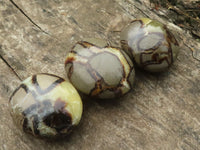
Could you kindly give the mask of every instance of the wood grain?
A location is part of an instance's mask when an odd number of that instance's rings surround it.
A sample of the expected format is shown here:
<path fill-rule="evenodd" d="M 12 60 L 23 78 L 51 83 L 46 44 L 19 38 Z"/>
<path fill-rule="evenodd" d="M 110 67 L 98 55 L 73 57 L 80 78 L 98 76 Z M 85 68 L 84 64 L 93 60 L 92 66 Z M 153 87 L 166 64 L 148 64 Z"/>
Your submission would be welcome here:
<path fill-rule="evenodd" d="M 66 149 L 71 150 L 132 150 L 196 150 L 200 149 L 200 68 L 199 55 L 200 47 L 198 42 L 193 39 L 191 35 L 170 22 L 170 18 L 167 17 L 167 10 L 163 9 L 159 10 L 155 10 L 151 9 L 149 1 L 113 0 L 106 1 L 90 0 L 31 0 L 27 1 L 23 0 L 0 0 L 0 98 L 0 150 L 35 150 L 39 149 L 62 150 Z M 160 74 L 152 74 L 136 69 L 136 75 L 135 88 L 128 94 L 118 100 L 106 101 L 102 101 L 83 98 L 84 108 L 83 116 L 80 124 L 69 137 L 61 141 L 48 141 L 37 139 L 22 132 L 15 127 L 9 114 L 8 101 L 10 95 L 22 80 L 33 74 L 44 72 L 51 73 L 64 77 L 66 76 L 64 69 L 64 62 L 66 54 L 77 41 L 83 38 L 97 37 L 107 39 L 119 47 L 119 32 L 129 22 L 138 17 L 148 17 L 159 20 L 168 26 L 178 38 L 181 44 L 178 59 L 168 71 Z"/>

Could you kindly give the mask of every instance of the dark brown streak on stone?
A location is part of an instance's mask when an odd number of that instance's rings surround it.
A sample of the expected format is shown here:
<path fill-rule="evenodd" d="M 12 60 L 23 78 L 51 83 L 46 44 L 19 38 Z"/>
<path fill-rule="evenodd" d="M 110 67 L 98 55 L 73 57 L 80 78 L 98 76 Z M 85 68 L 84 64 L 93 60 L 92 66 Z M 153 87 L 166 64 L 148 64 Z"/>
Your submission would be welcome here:
<path fill-rule="evenodd" d="M 32 120 L 33 125 L 34 135 L 39 135 L 40 133 L 39 129 L 38 131 L 38 125 L 39 123 L 38 116 L 36 115 L 33 116 L 33 122 Z"/>
<path fill-rule="evenodd" d="M 167 39 L 169 50 L 169 56 L 171 53 L 171 60 L 172 64 L 174 60 L 173 59 L 173 54 L 171 44 L 171 41 L 174 45 L 179 46 L 178 42 L 175 38 L 173 34 L 170 33 L 172 32 L 169 32 L 167 28 L 164 26 L 165 29 L 167 34 Z"/>
<path fill-rule="evenodd" d="M 82 41 L 77 43 L 81 45 L 85 48 L 89 48 L 88 49 L 91 47 L 95 47 L 101 49 L 110 47 L 111 46 L 107 45 L 103 47 L 101 47 L 86 41 Z M 91 50 L 90 52 L 92 52 Z"/>
<path fill-rule="evenodd" d="M 103 92 L 102 85 L 104 82 L 104 81 L 105 80 L 101 79 L 97 81 L 96 80 L 95 87 L 90 91 L 89 95 L 92 96 L 96 96 Z M 100 89 L 100 92 L 97 93 L 96 91 L 98 91 L 96 90 Z"/>
<path fill-rule="evenodd" d="M 165 58 L 159 59 L 156 63 L 155 60 L 150 61 L 146 61 L 143 65 L 143 67 L 145 67 L 149 65 L 157 64 L 161 64 L 165 59 L 168 65 L 169 68 L 170 64 L 167 57 L 163 57 Z"/>
<path fill-rule="evenodd" d="M 36 75 L 47 75 L 59 78 L 62 78 L 54 74 L 46 73 L 40 73 Z M 62 79 L 64 80 L 63 77 Z"/>
<path fill-rule="evenodd" d="M 132 66 L 131 68 L 131 65 L 128 60 L 124 53 L 122 52 L 121 52 L 124 58 L 129 66 L 129 72 L 127 76 L 127 81 L 130 87 L 131 87 L 131 85 L 128 79 L 129 79 L 129 77 L 133 68 Z M 121 83 L 126 79 L 125 68 L 122 62 L 120 61 L 122 65 L 123 69 L 123 77 L 120 82 Z M 121 85 L 122 87 L 122 84 Z"/>
<path fill-rule="evenodd" d="M 49 92 L 53 89 L 58 85 L 62 83 L 63 81 L 64 83 L 64 79 L 60 78 L 59 79 L 55 81 L 55 82 L 51 84 L 52 85 L 47 88 L 48 89 L 42 90 L 40 88 L 41 93 L 39 94 L 45 94 Z"/>
<path fill-rule="evenodd" d="M 15 90 L 10 97 L 9 102 L 10 102 L 17 91 L 21 88 L 23 88 L 24 89 L 26 93 L 30 92 L 34 98 L 34 100 L 38 101 L 37 100 L 37 95 L 34 91 L 30 91 L 26 85 L 24 84 L 22 84 L 16 89 Z"/>
<path fill-rule="evenodd" d="M 127 81 L 130 87 L 132 87 L 132 85 L 130 81 L 129 82 L 129 78 L 134 68 L 134 66 L 132 67 L 130 67 L 130 71 L 127 77 Z"/>
<path fill-rule="evenodd" d="M 146 61 L 144 64 L 142 57 L 143 58 L 142 56 L 145 54 L 152 54 L 158 47 L 159 49 L 159 47 L 162 42 L 163 41 L 159 41 L 153 48 L 149 49 L 145 49 L 142 51 L 145 51 L 141 53 L 140 56 L 140 62 L 142 65 L 144 67 L 150 64 L 161 64 L 163 60 L 166 60 L 169 66 L 169 62 L 167 58 L 165 57 L 161 59 L 157 62 L 155 62 L 156 54 L 158 53 L 156 53 L 152 56 L 154 60 L 150 61 Z M 168 51 L 167 54 L 169 55 Z M 138 47 L 139 49 L 139 44 Z M 165 53 L 164 51 L 163 54 Z"/>
<path fill-rule="evenodd" d="M 38 93 L 42 95 L 48 93 L 49 92 L 56 87 L 56 86 L 65 81 L 64 79 L 59 77 L 58 80 L 57 80 L 50 85 L 49 87 L 44 90 L 41 89 L 37 81 L 37 76 L 35 75 L 33 75 L 32 80 L 32 82 L 36 89 Z M 55 77 L 57 77 L 56 75 Z"/>
<path fill-rule="evenodd" d="M 62 132 L 63 129 L 67 129 L 67 133 L 72 126 L 72 117 L 70 113 L 65 110 L 65 108 L 67 104 L 67 103 L 60 98 L 58 98 L 55 103 L 54 105 L 54 109 L 55 111 L 49 115 L 43 120 L 46 125 L 52 128 L 56 129 L 57 132 Z"/>
<path fill-rule="evenodd" d="M 20 88 L 23 88 L 27 94 L 28 90 L 28 89 L 26 85 L 24 84 L 22 84 L 17 88 L 15 90 L 10 97 L 9 102 L 11 101 L 13 97 Z"/>
<path fill-rule="evenodd" d="M 23 129 L 24 131 L 29 132 L 33 132 L 34 134 L 35 135 L 39 135 L 38 124 L 39 123 L 38 116 L 36 114 L 35 115 L 33 111 L 37 109 L 41 106 L 39 103 L 34 104 L 32 105 L 22 112 L 23 116 L 24 116 Z M 28 128 L 28 121 L 27 116 L 30 115 L 31 115 L 31 118 L 33 127 L 33 131 L 32 130 L 29 126 Z"/>
<path fill-rule="evenodd" d="M 74 48 L 78 45 L 80 45 L 84 48 L 82 49 L 86 49 L 88 47 L 85 47 L 78 42 L 72 47 L 72 48 L 70 52 L 70 53 L 75 54 L 80 57 L 85 58 L 87 59 L 88 57 L 80 55 L 77 51 L 74 50 Z M 89 50 L 89 47 L 88 50 L 89 51 L 91 52 L 89 53 L 93 53 L 93 52 Z M 71 60 L 74 61 L 76 59 Z M 67 61 L 68 59 L 65 60 Z M 67 63 L 67 62 L 66 62 L 66 63 Z"/>
<path fill-rule="evenodd" d="M 110 86 L 106 83 L 105 82 L 103 78 L 100 80 L 98 80 L 95 84 L 95 88 L 93 88 L 89 94 L 89 95 L 93 96 L 97 96 L 107 90 L 111 91 L 115 93 L 115 97 L 116 95 L 117 97 L 122 95 L 122 92 L 120 88 L 122 85 L 122 83 L 120 83 L 124 80 L 122 78 L 117 86 Z M 97 95 L 92 94 L 98 89 L 100 89 L 100 92 L 97 93 Z"/>
<path fill-rule="evenodd" d="M 151 60 L 144 62 L 143 61 L 142 57 L 143 58 L 142 56 L 147 53 L 142 53 L 141 52 L 140 57 L 141 66 L 144 67 L 150 64 L 161 64 L 154 61 L 156 60 Z M 147 54 L 152 54 L 153 52 L 149 53 Z"/>
<path fill-rule="evenodd" d="M 74 49 L 78 43 L 80 45 L 78 42 L 74 45 L 73 46 L 70 51 L 71 53 L 75 53 L 76 54 L 77 53 Z M 81 44 L 81 46 L 82 46 L 82 45 Z"/>
<path fill-rule="evenodd" d="M 32 78 L 32 84 L 37 84 L 38 85 L 36 77 L 36 75 L 33 75 Z"/>
<path fill-rule="evenodd" d="M 73 62 L 67 62 L 69 63 L 65 64 L 65 68 L 68 66 L 66 65 L 70 65 L 71 63 L 71 65 L 67 73 L 68 80 L 69 78 L 70 80 L 73 72 Z M 66 71 L 67 71 L 67 70 L 66 69 Z"/>
<path fill-rule="evenodd" d="M 31 130 L 28 126 L 28 120 L 25 116 L 23 123 L 23 130 L 26 132 L 31 133 Z"/>
<path fill-rule="evenodd" d="M 33 25 L 34 25 L 41 31 L 44 33 L 49 35 L 50 34 L 45 31 L 31 19 L 19 6 L 12 0 L 9 1 L 23 14 Z"/>
<path fill-rule="evenodd" d="M 11 65 L 5 60 L 1 54 L 0 53 L 0 57 L 3 61 L 11 70 L 20 81 L 22 81 L 22 79 L 20 77 Z"/>
<path fill-rule="evenodd" d="M 70 68 L 69 67 L 69 72 L 67 76 L 68 76 L 68 77 L 70 80 L 74 69 L 73 68 L 73 62 Z"/>
<path fill-rule="evenodd" d="M 69 63 L 71 63 L 76 59 L 73 57 L 68 57 L 65 61 L 65 66 Z"/>
<path fill-rule="evenodd" d="M 143 28 L 144 26 L 144 24 L 142 20 L 134 19 L 136 20 L 131 21 L 131 24 L 137 21 L 139 21 L 141 24 L 140 28 Z"/>
<path fill-rule="evenodd" d="M 85 48 L 89 48 L 93 46 L 95 46 L 95 45 L 85 41 L 80 41 L 76 43 L 84 47 Z"/>
<path fill-rule="evenodd" d="M 124 40 L 122 40 L 120 41 L 122 49 L 127 51 L 128 53 L 128 57 L 129 55 L 132 59 L 133 58 L 132 49 L 128 46 L 128 42 Z"/>
<path fill-rule="evenodd" d="M 174 35 L 168 30 L 166 26 L 164 26 L 165 32 L 166 30 L 167 37 L 169 40 L 170 41 L 173 43 L 175 44 L 173 45 L 179 46 L 179 44 Z"/>

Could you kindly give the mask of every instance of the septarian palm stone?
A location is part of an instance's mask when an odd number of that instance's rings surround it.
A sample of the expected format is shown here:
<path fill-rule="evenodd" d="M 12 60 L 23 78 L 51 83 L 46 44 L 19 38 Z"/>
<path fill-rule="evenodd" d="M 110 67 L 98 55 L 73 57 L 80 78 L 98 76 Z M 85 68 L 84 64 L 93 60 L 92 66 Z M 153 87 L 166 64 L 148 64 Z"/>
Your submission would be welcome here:
<path fill-rule="evenodd" d="M 173 63 L 177 56 L 179 49 L 179 45 L 173 34 L 166 28 L 166 26 L 161 23 L 157 21 L 146 18 L 140 18 L 142 19 L 137 19 L 132 21 L 121 33 L 121 43 L 122 49 L 126 51 L 134 60 L 138 66 L 148 71 L 153 72 L 157 72 L 165 70 Z"/>
<path fill-rule="evenodd" d="M 49 137 L 47 138 L 61 137 L 67 135 L 71 131 L 74 126 L 78 125 L 82 115 L 82 102 L 80 97 L 78 93 L 71 83 L 57 76 L 49 74 L 38 74 L 30 77 L 23 81 L 19 87 L 15 90 L 11 97 L 9 102 L 11 110 L 11 115 L 15 123 L 22 129 L 26 132 L 30 133 L 38 137 Z"/>
<path fill-rule="evenodd" d="M 67 55 L 65 63 L 65 67 L 68 77 L 71 82 L 78 90 L 87 95 L 104 99 L 116 98 L 121 96 L 128 92 L 132 88 L 135 76 L 133 64 L 129 57 L 124 52 L 117 48 L 109 46 L 104 40 L 96 39 L 90 39 L 90 42 L 86 41 L 81 41 L 76 43 L 69 54 Z"/>

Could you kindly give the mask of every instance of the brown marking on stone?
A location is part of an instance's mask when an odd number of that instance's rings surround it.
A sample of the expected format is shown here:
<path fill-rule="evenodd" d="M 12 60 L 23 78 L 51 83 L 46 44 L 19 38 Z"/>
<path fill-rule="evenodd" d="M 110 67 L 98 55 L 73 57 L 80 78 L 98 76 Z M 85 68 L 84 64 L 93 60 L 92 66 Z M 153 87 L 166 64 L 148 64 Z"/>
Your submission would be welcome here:
<path fill-rule="evenodd" d="M 72 118 L 70 114 L 66 112 L 65 113 L 59 112 L 54 112 L 44 118 L 43 122 L 49 127 L 52 128 L 56 129 L 56 131 L 60 133 L 61 132 L 63 131 L 61 130 L 66 130 L 67 133 L 69 131 L 72 126 Z"/>
<path fill-rule="evenodd" d="M 174 45 L 179 46 L 179 44 L 174 35 L 170 32 L 166 26 L 164 26 L 165 32 L 166 30 L 167 38 L 168 39 L 167 42 L 168 40 L 171 41 Z"/>
<path fill-rule="evenodd" d="M 90 47 L 95 46 L 93 47 L 98 47 L 93 44 L 86 41 L 80 41 L 78 42 L 73 46 L 71 51 L 69 52 L 72 53 L 76 54 L 76 55 L 81 57 L 84 58 L 88 58 L 88 57 L 80 55 L 79 53 L 74 50 L 77 45 L 81 45 L 83 48 L 87 48 L 89 52 L 90 50 L 90 53 L 95 54 L 91 51 Z"/>
<path fill-rule="evenodd" d="M 100 47 L 92 43 L 85 41 L 81 41 L 84 42 L 85 45 L 87 45 L 87 48 L 91 49 L 89 48 L 94 47 L 101 49 L 108 47 L 109 47 L 109 45 L 103 46 L 105 47 Z"/>
<path fill-rule="evenodd" d="M 36 75 L 33 75 L 32 78 L 32 84 L 37 84 L 37 80 Z"/>
<path fill-rule="evenodd" d="M 149 65 L 158 64 L 160 64 L 164 61 L 166 61 L 168 65 L 168 68 L 170 64 L 168 60 L 168 57 L 164 57 L 164 58 L 158 60 L 158 62 L 152 61 L 146 61 L 143 65 L 143 67 L 145 67 Z"/>
<path fill-rule="evenodd" d="M 98 97 L 98 95 L 102 93 L 107 90 L 114 92 L 115 96 L 115 97 L 119 97 L 123 94 L 121 89 L 119 88 L 123 86 L 122 82 L 124 82 L 122 81 L 126 79 L 122 78 L 120 81 L 120 82 L 117 86 L 113 86 L 107 85 L 103 79 L 96 84 L 94 89 L 92 89 L 89 95 L 91 96 Z"/>
<path fill-rule="evenodd" d="M 20 86 L 16 88 L 12 94 L 9 99 L 9 103 L 11 101 L 13 97 L 17 92 L 20 88 L 23 88 L 27 94 L 28 90 L 28 89 L 26 85 L 25 84 L 21 84 Z"/>
<path fill-rule="evenodd" d="M 102 84 L 105 83 L 103 79 L 103 78 L 99 80 L 95 83 L 95 87 L 90 91 L 89 95 L 92 96 L 96 96 L 100 94 L 103 90 Z"/>
<path fill-rule="evenodd" d="M 65 66 L 69 63 L 71 63 L 76 59 L 73 57 L 68 57 L 65 61 Z"/>
<path fill-rule="evenodd" d="M 164 59 L 162 58 L 162 59 L 157 59 L 158 56 L 160 55 L 158 53 L 154 53 L 154 51 L 151 52 L 150 53 L 141 53 L 141 56 L 145 54 L 152 54 L 152 59 L 148 61 L 147 61 L 145 63 L 142 64 L 145 65 L 147 64 L 147 65 L 152 62 L 152 63 L 159 64 L 163 62 L 159 62 L 165 59 L 168 59 L 167 57 L 164 57 Z M 168 54 L 168 52 L 162 52 L 161 54 Z M 153 54 L 154 53 L 154 54 Z"/>
<path fill-rule="evenodd" d="M 41 95 L 45 94 L 49 92 L 53 89 L 60 84 L 65 81 L 63 78 L 58 77 L 58 80 L 57 80 L 50 85 L 49 87 L 43 90 L 41 89 L 37 81 L 37 77 L 35 76 L 33 76 L 32 81 L 34 84 L 32 84 L 36 87 L 35 88 L 40 95 Z"/>
<path fill-rule="evenodd" d="M 86 41 L 80 41 L 76 43 L 84 47 L 85 48 L 89 48 L 93 46 L 97 47 L 95 45 Z"/>
<path fill-rule="evenodd" d="M 52 128 L 56 129 L 57 132 L 61 132 L 62 130 L 67 129 L 67 132 L 72 126 L 72 117 L 70 113 L 68 112 L 67 111 L 65 108 L 67 104 L 67 103 L 63 101 L 63 100 L 59 98 L 60 99 L 57 99 L 54 105 L 54 112 L 43 118 L 43 122 L 48 126 Z"/>
<path fill-rule="evenodd" d="M 71 63 L 71 67 L 69 69 L 68 74 L 67 72 L 68 79 L 72 79 L 71 78 L 74 68 L 73 67 L 73 63 Z"/>
<path fill-rule="evenodd" d="M 88 59 L 89 57 L 81 55 L 77 52 L 75 54 L 80 57 L 83 58 Z M 82 47 L 88 50 L 91 54 L 90 58 L 93 54 L 96 54 L 92 52 L 90 48 L 88 48 Z M 74 52 L 75 52 L 75 51 L 74 50 Z"/>
<path fill-rule="evenodd" d="M 124 64 L 123 65 L 121 61 L 122 66 L 123 70 L 123 74 L 122 72 L 123 76 L 122 80 L 124 78 L 125 79 L 126 78 L 126 74 Z M 119 85 L 121 82 L 120 80 Z M 129 69 L 129 71 L 130 71 L 130 70 Z"/>
<path fill-rule="evenodd" d="M 152 60 L 151 60 L 144 62 L 143 61 L 143 57 L 141 57 L 145 54 L 150 54 L 154 53 L 154 52 L 158 47 L 159 49 L 160 44 L 162 44 L 162 41 L 158 42 L 152 49 L 141 50 L 143 51 L 145 51 L 140 54 L 140 63 L 142 67 L 144 67 L 148 65 L 157 64 L 161 64 L 165 59 L 168 64 L 169 67 L 170 64 L 168 60 L 168 57 L 163 57 L 165 58 L 160 59 L 159 61 L 157 58 L 158 54 L 156 53 L 152 55 Z M 168 52 L 163 52 L 160 54 L 168 54 L 168 56 L 170 56 L 172 52 L 172 51 L 169 46 L 170 45 L 169 42 L 170 41 L 167 41 L 168 43 L 169 44 L 168 47 L 168 49 L 169 47 Z M 174 58 L 169 57 L 170 58 L 172 59 Z M 139 44 L 138 47 L 139 49 Z M 155 35 L 155 32 L 154 33 Z M 164 36 L 163 37 L 164 39 Z M 173 63 L 173 60 L 172 61 Z"/>
<path fill-rule="evenodd" d="M 25 119 L 24 118 L 23 127 L 24 131 L 34 134 L 36 136 L 40 134 L 40 131 L 38 129 L 39 123 L 43 120 L 39 120 L 44 117 L 48 115 L 48 109 L 49 111 L 51 106 L 52 108 L 51 102 L 50 104 L 50 100 L 45 100 L 41 103 L 37 102 L 29 107 L 21 113 L 23 114 Z M 30 126 L 29 125 L 29 121 L 32 125 L 33 129 L 32 130 Z"/>
<path fill-rule="evenodd" d="M 130 87 L 132 87 L 132 85 L 130 81 L 129 82 L 129 78 L 133 69 L 134 69 L 134 65 L 133 67 L 130 67 L 130 69 L 129 73 L 127 77 L 127 81 Z"/>
<path fill-rule="evenodd" d="M 24 131 L 28 133 L 32 133 L 32 131 L 30 127 L 28 127 L 28 119 L 25 117 L 23 121 L 23 122 L 22 126 Z"/>
<path fill-rule="evenodd" d="M 60 77 L 58 76 L 53 74 L 47 73 L 39 73 L 36 75 L 46 75 L 55 77 L 60 78 L 62 77 Z M 64 78 L 62 78 L 62 79 L 63 79 Z"/>
<path fill-rule="evenodd" d="M 144 26 L 144 22 L 142 20 L 136 19 L 130 22 L 131 23 L 135 23 L 133 22 L 139 21 L 141 24 L 141 26 L 139 27 L 143 28 Z"/>
<path fill-rule="evenodd" d="M 38 129 L 39 120 L 37 115 L 33 115 L 32 118 L 33 116 L 33 122 L 32 120 L 33 128 L 34 135 L 36 135 L 36 136 L 40 134 L 40 131 Z"/>
<path fill-rule="evenodd" d="M 130 46 L 129 46 L 127 41 L 123 40 L 120 41 L 122 49 L 128 52 L 127 53 L 132 59 L 133 57 L 132 51 L 133 51 Z"/>
<path fill-rule="evenodd" d="M 172 43 L 177 46 L 179 46 L 179 45 L 173 34 L 169 31 L 168 30 L 166 27 L 167 38 L 166 36 L 167 39 L 169 51 L 169 58 L 171 58 L 171 62 L 172 64 L 174 60 L 173 59 L 173 54 L 171 44 Z"/>
<path fill-rule="evenodd" d="M 80 45 L 78 42 L 77 43 L 73 45 L 70 51 L 70 53 L 72 53 L 76 54 L 77 53 L 74 49 L 76 46 L 77 45 L 79 44 Z"/>
<path fill-rule="evenodd" d="M 89 48 L 94 47 L 101 49 L 105 48 L 110 47 L 107 42 L 107 45 L 103 46 L 105 47 L 100 47 L 92 43 L 85 41 L 78 41 L 80 42 L 76 42 L 85 48 L 91 49 Z M 91 50 L 91 52 L 92 52 L 92 51 Z"/>

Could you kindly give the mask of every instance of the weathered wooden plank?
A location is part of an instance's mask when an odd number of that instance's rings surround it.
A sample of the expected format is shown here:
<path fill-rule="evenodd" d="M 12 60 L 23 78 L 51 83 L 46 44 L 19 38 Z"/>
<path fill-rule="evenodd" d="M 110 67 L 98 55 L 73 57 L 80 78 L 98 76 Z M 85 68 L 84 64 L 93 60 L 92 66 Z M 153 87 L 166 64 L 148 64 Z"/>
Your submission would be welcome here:
<path fill-rule="evenodd" d="M 5 137 L 0 140 L 1 149 L 19 149 L 23 150 L 28 149 L 64 149 L 125 149 L 134 149 L 143 150 L 162 149 L 166 150 L 177 149 L 197 150 L 200 146 L 200 65 L 199 61 L 194 59 L 190 47 L 197 53 L 199 47 L 189 34 L 169 22 L 164 10 L 156 12 L 148 7 L 148 2 L 144 1 L 143 5 L 135 1 L 127 0 L 128 1 L 117 0 L 113 1 L 69 0 L 63 1 L 59 0 L 43 1 L 36 0 L 24 1 L 20 0 L 15 2 L 23 11 L 30 18 L 48 34 L 45 33 L 32 23 L 9 1 L 0 1 L 0 43 L 1 45 L 0 54 L 22 79 L 27 77 L 32 74 L 39 72 L 47 72 L 56 74 L 65 77 L 63 61 L 64 62 L 65 56 L 75 42 L 85 37 L 98 37 L 108 39 L 118 45 L 119 32 L 111 32 L 121 30 L 125 24 L 136 17 L 150 17 L 155 18 L 168 25 L 183 43 L 178 59 L 168 72 L 157 75 L 150 74 L 136 69 L 136 75 L 137 77 L 133 91 L 116 101 L 97 101 L 84 99 L 84 111 L 83 118 L 79 126 L 69 137 L 62 141 L 50 142 L 36 139 L 29 136 L 18 130 L 12 123 L 8 108 L 7 101 L 9 96 L 16 86 L 19 80 L 5 63 L 0 59 L 0 77 L 1 89 L 0 93 L 1 103 L 1 122 L 0 134 Z"/>

